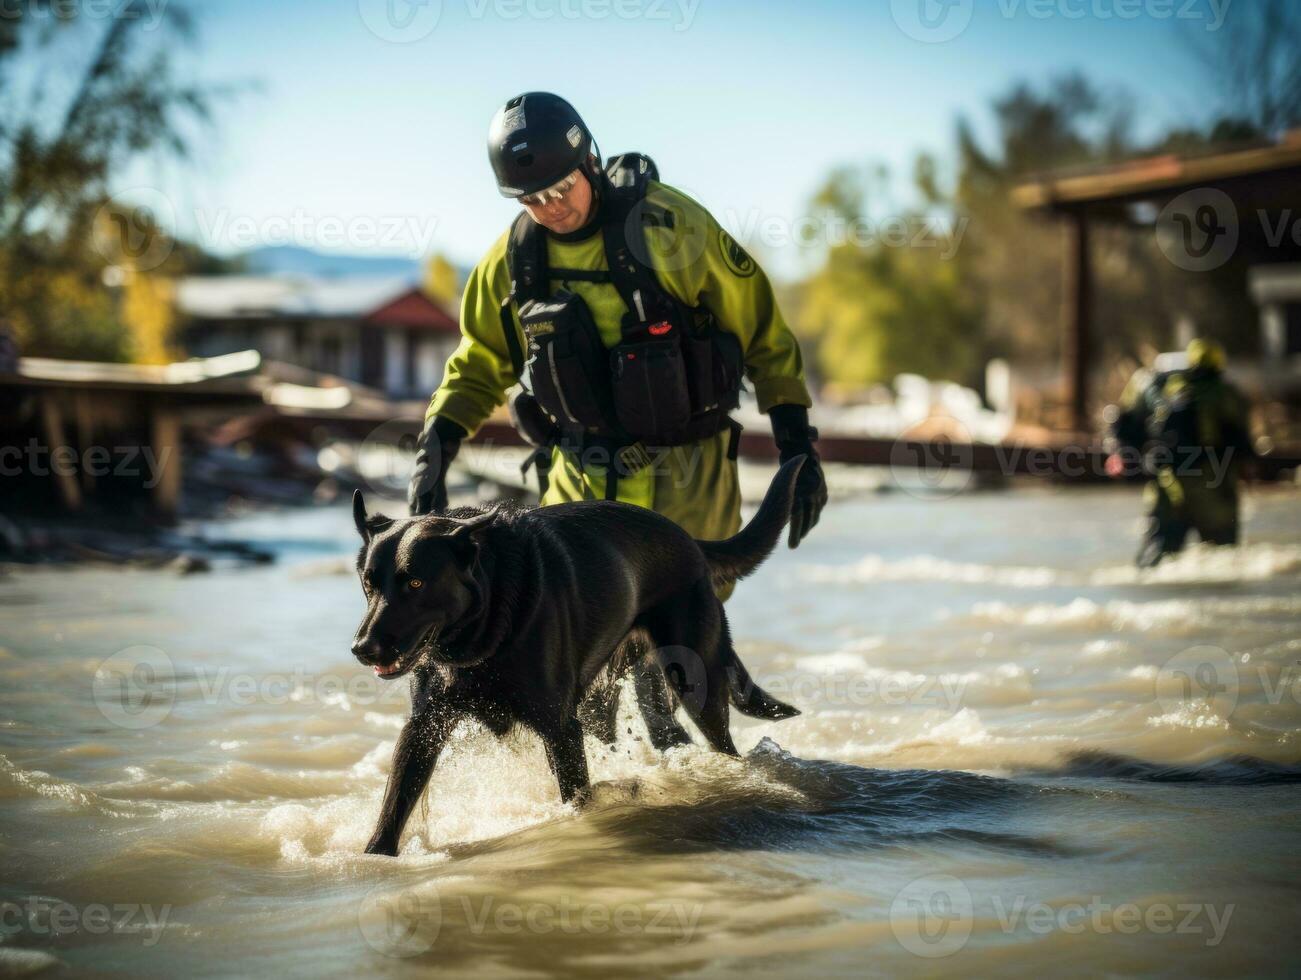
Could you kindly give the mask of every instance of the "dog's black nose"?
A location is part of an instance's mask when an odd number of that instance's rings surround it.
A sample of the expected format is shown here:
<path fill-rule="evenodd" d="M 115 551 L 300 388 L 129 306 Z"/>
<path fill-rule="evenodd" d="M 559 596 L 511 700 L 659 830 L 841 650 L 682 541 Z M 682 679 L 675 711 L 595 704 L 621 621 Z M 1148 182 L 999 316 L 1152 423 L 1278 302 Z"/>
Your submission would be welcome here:
<path fill-rule="evenodd" d="M 353 643 L 351 649 L 355 657 L 364 664 L 374 664 L 381 659 L 385 651 L 385 645 L 372 636 L 362 638 L 356 638 Z"/>

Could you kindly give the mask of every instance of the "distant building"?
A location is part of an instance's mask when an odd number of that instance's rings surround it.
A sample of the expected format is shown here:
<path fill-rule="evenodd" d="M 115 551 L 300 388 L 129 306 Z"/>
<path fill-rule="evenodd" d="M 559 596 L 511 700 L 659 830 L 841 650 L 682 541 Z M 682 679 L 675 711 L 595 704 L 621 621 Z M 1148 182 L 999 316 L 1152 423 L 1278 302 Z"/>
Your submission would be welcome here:
<path fill-rule="evenodd" d="M 1056 215 L 1067 227 L 1064 366 L 1071 427 L 1081 432 L 1090 429 L 1092 400 L 1090 386 L 1095 332 L 1106 325 L 1094 322 L 1094 267 L 1091 243 L 1091 227 L 1105 223 L 1153 235 L 1169 262 L 1193 277 L 1215 269 L 1236 258 L 1248 272 L 1243 286 L 1259 310 L 1259 327 L 1249 331 L 1256 343 L 1242 345 L 1231 360 L 1231 372 L 1253 398 L 1271 403 L 1271 428 L 1285 438 L 1301 438 L 1301 223 L 1296 219 L 1301 203 L 1301 130 L 1293 130 L 1277 142 L 1231 147 L 1188 157 L 1164 155 L 1094 169 L 1044 174 L 1016 188 L 1012 199 L 1025 209 Z M 1197 310 L 1190 305 L 1177 318 L 1172 339 L 1182 343 L 1198 332 Z"/>
<path fill-rule="evenodd" d="M 444 364 L 461 337 L 456 319 L 408 281 L 397 279 L 312 280 L 277 277 L 213 276 L 182 279 L 177 293 L 181 343 L 189 356 L 210 357 L 253 348 L 267 360 L 284 362 L 372 387 L 395 399 L 427 398 L 440 383 Z"/>
<path fill-rule="evenodd" d="M 1256 266 L 1249 271 L 1249 286 L 1251 293 L 1261 312 L 1261 350 L 1263 358 L 1273 367 L 1281 369 L 1301 365 L 1301 263 L 1282 264 Z"/>

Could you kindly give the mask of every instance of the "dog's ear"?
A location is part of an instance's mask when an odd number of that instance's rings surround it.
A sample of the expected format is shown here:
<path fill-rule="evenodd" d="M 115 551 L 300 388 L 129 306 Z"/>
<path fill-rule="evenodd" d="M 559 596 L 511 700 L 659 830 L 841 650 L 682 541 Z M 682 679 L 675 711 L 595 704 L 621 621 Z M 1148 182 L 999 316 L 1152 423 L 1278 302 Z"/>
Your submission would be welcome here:
<path fill-rule="evenodd" d="M 455 527 L 445 536 L 466 569 L 473 569 L 477 563 L 479 552 L 479 532 L 491 525 L 496 517 L 495 511 L 489 511 L 465 520 L 458 520 Z"/>
<path fill-rule="evenodd" d="M 393 519 L 379 514 L 371 516 L 367 515 L 363 496 L 360 490 L 355 490 L 353 498 L 353 518 L 357 531 L 367 544 L 375 533 L 385 530 L 393 524 Z"/>
<path fill-rule="evenodd" d="M 477 532 L 490 525 L 495 519 L 496 515 L 495 511 L 490 510 L 484 513 L 465 520 L 458 520 L 456 525 L 448 535 L 449 539 L 468 539 Z"/>
<path fill-rule="evenodd" d="M 358 488 L 354 493 L 352 501 L 353 517 L 355 526 L 360 536 L 365 540 L 369 540 L 369 534 L 366 525 L 366 510 L 363 496 L 361 491 Z"/>

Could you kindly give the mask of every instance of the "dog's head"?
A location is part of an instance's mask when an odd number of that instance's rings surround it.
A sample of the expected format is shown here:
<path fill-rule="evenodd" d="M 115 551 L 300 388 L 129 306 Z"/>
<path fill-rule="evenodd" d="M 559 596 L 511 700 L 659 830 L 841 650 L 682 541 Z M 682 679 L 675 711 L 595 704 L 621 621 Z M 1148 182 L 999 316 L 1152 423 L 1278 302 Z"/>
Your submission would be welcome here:
<path fill-rule="evenodd" d="M 437 653 L 439 638 L 479 608 L 483 599 L 474 573 L 478 564 L 479 535 L 497 516 L 492 511 L 466 520 L 430 517 L 398 521 L 381 515 L 367 515 L 360 490 L 353 497 L 354 522 L 364 542 L 356 561 L 368 609 L 352 643 L 352 652 L 364 664 L 372 666 L 379 677 L 394 678 L 404 675 L 425 656 Z"/>

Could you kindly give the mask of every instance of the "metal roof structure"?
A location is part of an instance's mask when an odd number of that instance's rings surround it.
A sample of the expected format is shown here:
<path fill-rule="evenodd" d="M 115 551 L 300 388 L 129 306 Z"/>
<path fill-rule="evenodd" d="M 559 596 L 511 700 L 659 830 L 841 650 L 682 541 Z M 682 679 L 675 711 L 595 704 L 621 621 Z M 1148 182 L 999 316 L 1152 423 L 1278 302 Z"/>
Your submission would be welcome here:
<path fill-rule="evenodd" d="M 1301 193 L 1301 131 L 1291 131 L 1276 143 L 1230 147 L 1190 156 L 1161 155 L 1088 170 L 1061 171 L 1029 178 L 1012 191 L 1012 202 L 1020 208 L 1063 218 L 1066 229 L 1063 366 L 1071 424 L 1079 432 L 1090 428 L 1088 376 L 1092 354 L 1094 277 L 1089 232 L 1094 223 L 1111 222 L 1138 229 L 1158 227 L 1165 214 L 1192 221 L 1191 211 L 1210 213 L 1216 235 L 1232 229 L 1233 251 L 1246 263 L 1295 263 L 1301 244 L 1281 235 Z"/>
<path fill-rule="evenodd" d="M 1278 143 L 1235 148 L 1196 156 L 1160 155 L 1084 171 L 1051 173 L 1028 179 L 1012 192 L 1012 201 L 1021 208 L 1065 211 L 1171 198 L 1189 189 L 1220 188 L 1251 206 L 1257 197 L 1293 199 L 1301 182 L 1301 130 L 1293 130 Z"/>
<path fill-rule="evenodd" d="M 442 332 L 458 332 L 456 320 L 403 277 L 331 279 L 327 280 L 268 276 L 197 276 L 182 279 L 177 286 L 177 307 L 182 315 L 197 319 L 263 319 L 272 317 L 302 319 L 352 319 L 384 325 L 417 327 Z"/>

